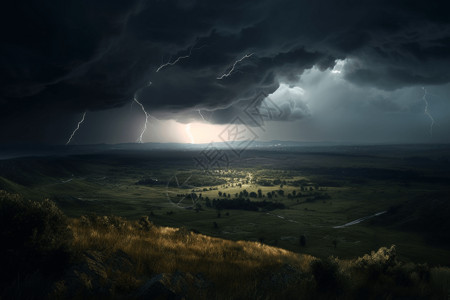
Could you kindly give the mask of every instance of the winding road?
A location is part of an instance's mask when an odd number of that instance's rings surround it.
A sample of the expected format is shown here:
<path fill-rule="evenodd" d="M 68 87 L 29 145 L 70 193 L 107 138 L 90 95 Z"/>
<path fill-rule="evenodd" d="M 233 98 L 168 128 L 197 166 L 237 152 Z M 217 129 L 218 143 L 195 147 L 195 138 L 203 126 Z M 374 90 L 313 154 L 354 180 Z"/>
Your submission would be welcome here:
<path fill-rule="evenodd" d="M 344 228 L 349 226 L 354 225 L 366 220 L 383 214 L 387 212 L 388 211 L 383 211 L 372 215 L 360 218 L 356 220 L 350 222 L 343 225 L 337 226 L 332 227 L 334 228 Z"/>

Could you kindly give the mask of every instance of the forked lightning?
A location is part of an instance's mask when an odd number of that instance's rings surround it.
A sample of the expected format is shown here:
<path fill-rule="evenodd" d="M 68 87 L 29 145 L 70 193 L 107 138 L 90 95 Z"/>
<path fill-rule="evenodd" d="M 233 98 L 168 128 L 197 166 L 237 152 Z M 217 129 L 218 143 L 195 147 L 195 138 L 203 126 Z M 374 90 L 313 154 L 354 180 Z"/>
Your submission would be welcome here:
<path fill-rule="evenodd" d="M 188 54 L 187 55 L 178 57 L 177 59 L 172 62 L 171 63 L 169 58 L 169 62 L 166 63 L 159 66 L 155 73 L 157 73 L 162 69 L 168 66 L 172 66 L 178 63 L 180 60 L 188 58 L 191 56 L 193 50 L 197 50 L 200 49 L 206 45 L 204 45 L 197 48 L 194 48 L 194 46 L 191 47 Z"/>
<path fill-rule="evenodd" d="M 136 102 L 141 108 L 145 115 L 145 121 L 143 129 L 138 140 L 139 143 L 143 143 L 143 136 L 147 129 L 148 118 L 150 115 L 146 112 L 145 108 L 142 103 L 137 100 L 135 96 L 134 98 L 134 102 Z"/>

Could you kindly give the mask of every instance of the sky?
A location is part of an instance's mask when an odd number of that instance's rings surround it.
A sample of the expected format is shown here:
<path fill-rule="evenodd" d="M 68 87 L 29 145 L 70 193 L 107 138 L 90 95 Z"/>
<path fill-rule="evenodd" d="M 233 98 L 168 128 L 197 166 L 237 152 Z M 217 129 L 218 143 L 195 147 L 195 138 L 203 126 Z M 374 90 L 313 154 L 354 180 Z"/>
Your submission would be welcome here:
<path fill-rule="evenodd" d="M 450 143 L 450 15 L 447 1 L 351 0 L 264 0 L 260 1 L 162 0 L 98 0 L 34 1 L 11 1 L 2 5 L 0 47 L 0 144 L 38 144 L 73 145 L 107 143 L 152 142 L 207 143 L 237 139 L 278 140 L 312 142 L 323 141 L 341 143 Z"/>

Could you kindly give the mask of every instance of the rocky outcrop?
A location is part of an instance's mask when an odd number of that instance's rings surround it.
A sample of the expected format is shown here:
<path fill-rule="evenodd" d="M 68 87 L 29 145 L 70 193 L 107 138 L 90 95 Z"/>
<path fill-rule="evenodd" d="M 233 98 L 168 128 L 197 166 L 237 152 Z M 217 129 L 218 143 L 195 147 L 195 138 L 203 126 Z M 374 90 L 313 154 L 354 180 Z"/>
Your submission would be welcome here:
<path fill-rule="evenodd" d="M 113 298 L 122 299 L 163 299 L 178 300 L 185 299 L 187 295 L 206 295 L 208 288 L 212 286 L 200 273 L 195 275 L 188 273 L 177 271 L 173 273 L 165 273 L 157 274 L 150 278 L 137 278 L 133 276 L 133 271 L 134 263 L 130 257 L 121 250 L 107 256 L 101 252 L 97 251 L 87 251 L 81 254 L 77 262 L 66 271 L 62 279 L 55 283 L 51 298 L 70 299 L 91 298 L 109 299 Z"/>

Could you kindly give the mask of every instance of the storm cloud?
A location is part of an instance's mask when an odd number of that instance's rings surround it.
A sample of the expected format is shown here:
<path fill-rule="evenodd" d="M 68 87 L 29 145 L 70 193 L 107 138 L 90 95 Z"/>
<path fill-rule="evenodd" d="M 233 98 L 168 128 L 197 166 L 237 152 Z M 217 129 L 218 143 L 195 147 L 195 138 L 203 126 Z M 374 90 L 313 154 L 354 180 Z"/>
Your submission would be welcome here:
<path fill-rule="evenodd" d="M 296 85 L 306 70 L 332 70 L 337 60 L 346 62 L 340 73 L 344 80 L 357 86 L 389 91 L 420 85 L 441 85 L 450 82 L 450 16 L 446 8 L 446 1 L 296 1 L 292 0 L 251 2 L 247 1 L 49 1 L 39 1 L 10 2 L 2 7 L 0 61 L 0 125 L 15 124 L 16 130 L 1 132 L 0 137 L 5 141 L 32 137 L 38 140 L 46 140 L 48 128 L 61 123 L 61 131 L 66 130 L 64 120 L 72 120 L 74 115 L 87 111 L 100 111 L 119 108 L 131 103 L 135 96 L 151 113 L 161 117 L 178 119 L 183 122 L 192 119 L 198 109 L 212 112 L 211 123 L 226 123 L 232 115 L 261 93 L 272 94 L 281 86 Z M 290 121 L 306 118 L 312 113 L 300 95 L 275 96 L 282 112 L 275 120 Z M 393 109 L 397 106 L 391 100 L 379 98 L 376 107 Z M 25 130 L 30 122 L 34 128 Z M 220 77 L 233 69 L 229 76 Z M 158 70 L 162 64 L 168 65 Z"/>

